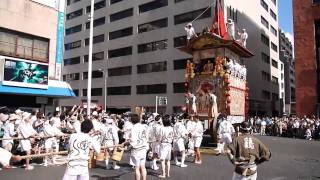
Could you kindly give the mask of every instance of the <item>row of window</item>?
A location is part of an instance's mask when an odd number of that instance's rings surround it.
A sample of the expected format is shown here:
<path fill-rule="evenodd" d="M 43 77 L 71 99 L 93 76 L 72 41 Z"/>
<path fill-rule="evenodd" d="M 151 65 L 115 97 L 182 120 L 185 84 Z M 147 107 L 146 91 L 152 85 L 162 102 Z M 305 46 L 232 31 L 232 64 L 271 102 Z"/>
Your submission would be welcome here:
<path fill-rule="evenodd" d="M 262 15 L 261 17 L 261 22 L 268 30 L 269 28 L 269 23 Z M 270 24 L 270 29 L 271 33 L 275 35 L 277 38 L 278 34 L 278 33 L 276 29 L 271 25 Z"/>
<path fill-rule="evenodd" d="M 270 42 L 269 37 L 265 36 L 267 35 L 261 34 L 261 42 L 267 46 L 269 47 L 270 46 Z M 276 52 L 278 52 L 278 46 L 272 42 L 271 43 L 271 49 L 275 51 Z"/>
<path fill-rule="evenodd" d="M 136 90 L 137 94 L 163 94 L 167 93 L 167 84 L 154 84 L 150 85 L 138 85 L 136 86 Z M 118 87 L 107 87 L 107 94 L 108 96 L 117 95 L 131 95 L 131 86 L 120 86 Z M 173 93 L 185 93 L 185 84 L 184 82 L 181 82 L 177 83 L 173 83 Z M 92 88 L 91 91 L 91 95 L 94 96 L 102 96 L 103 92 L 103 88 Z M 87 89 L 82 89 L 82 96 L 87 96 Z M 80 96 L 79 91 L 78 89 L 75 89 L 74 92 L 76 96 Z"/>

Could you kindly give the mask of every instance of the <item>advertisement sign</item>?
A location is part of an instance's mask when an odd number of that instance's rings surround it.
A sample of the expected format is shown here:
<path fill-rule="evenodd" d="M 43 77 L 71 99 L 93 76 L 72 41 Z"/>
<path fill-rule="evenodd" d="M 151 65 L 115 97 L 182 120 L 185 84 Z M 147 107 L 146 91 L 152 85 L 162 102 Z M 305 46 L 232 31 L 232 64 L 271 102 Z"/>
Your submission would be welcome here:
<path fill-rule="evenodd" d="M 55 78 L 59 80 L 61 79 L 62 64 L 63 54 L 63 49 L 64 31 L 64 22 L 65 12 L 64 14 L 65 8 L 65 0 L 60 0 L 59 3 L 58 13 L 57 32 L 56 57 L 56 65 L 55 74 Z"/>
<path fill-rule="evenodd" d="M 3 85 L 16 86 L 24 87 L 39 88 L 44 89 L 48 88 L 48 65 L 43 63 L 37 63 L 29 61 L 17 59 L 5 58 L 4 68 L 3 75 Z"/>

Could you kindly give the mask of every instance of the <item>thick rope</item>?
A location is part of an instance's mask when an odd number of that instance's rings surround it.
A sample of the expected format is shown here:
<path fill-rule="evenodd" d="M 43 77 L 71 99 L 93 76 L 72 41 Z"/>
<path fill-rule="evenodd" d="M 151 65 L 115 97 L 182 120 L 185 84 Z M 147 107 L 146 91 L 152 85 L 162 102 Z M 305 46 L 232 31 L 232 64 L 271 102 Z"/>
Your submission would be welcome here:
<path fill-rule="evenodd" d="M 215 2 L 214 2 L 209 6 L 199 15 L 193 20 L 189 23 L 192 23 L 202 16 L 205 12 L 215 4 Z"/>

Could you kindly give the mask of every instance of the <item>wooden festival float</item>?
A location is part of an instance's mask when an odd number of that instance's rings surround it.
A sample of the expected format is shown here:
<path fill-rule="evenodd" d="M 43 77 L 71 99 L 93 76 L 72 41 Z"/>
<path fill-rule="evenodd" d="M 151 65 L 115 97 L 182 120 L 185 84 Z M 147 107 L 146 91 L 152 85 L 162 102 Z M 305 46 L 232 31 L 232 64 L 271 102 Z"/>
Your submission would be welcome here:
<path fill-rule="evenodd" d="M 182 51 L 192 55 L 192 59 L 188 60 L 187 62 L 185 74 L 185 81 L 186 91 L 192 93 L 196 98 L 196 105 L 197 113 L 195 114 L 191 112 L 190 108 L 186 108 L 189 116 L 197 115 L 202 120 L 208 120 L 210 132 L 215 137 L 216 131 L 217 117 L 219 113 L 223 113 L 227 115 L 227 119 L 233 123 L 240 123 L 245 120 L 245 118 L 248 112 L 248 90 L 246 77 L 247 73 L 245 66 L 240 62 L 245 58 L 249 58 L 254 55 L 237 41 L 233 40 L 226 40 L 217 35 L 208 32 L 192 39 L 188 43 L 186 47 L 178 48 Z M 208 102 L 209 92 L 212 92 L 216 97 L 216 112 L 212 113 L 210 102 Z"/>

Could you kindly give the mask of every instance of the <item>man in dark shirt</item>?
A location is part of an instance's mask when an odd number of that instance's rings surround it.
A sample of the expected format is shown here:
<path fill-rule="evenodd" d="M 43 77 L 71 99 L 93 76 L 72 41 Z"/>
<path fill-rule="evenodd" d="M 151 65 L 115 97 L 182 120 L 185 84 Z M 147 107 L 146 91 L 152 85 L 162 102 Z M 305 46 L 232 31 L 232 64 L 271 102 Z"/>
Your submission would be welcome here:
<path fill-rule="evenodd" d="M 251 135 L 250 134 L 251 128 L 249 122 L 243 122 L 240 127 L 242 134 L 234 139 L 233 143 L 231 143 L 228 147 L 227 153 L 231 161 L 235 166 L 235 171 L 233 175 L 233 180 L 257 180 L 257 165 L 269 160 L 271 156 L 269 149 L 259 140 Z"/>

